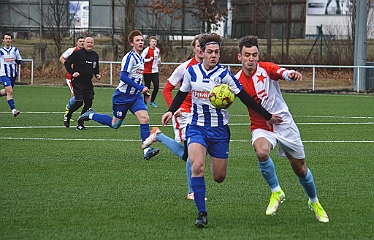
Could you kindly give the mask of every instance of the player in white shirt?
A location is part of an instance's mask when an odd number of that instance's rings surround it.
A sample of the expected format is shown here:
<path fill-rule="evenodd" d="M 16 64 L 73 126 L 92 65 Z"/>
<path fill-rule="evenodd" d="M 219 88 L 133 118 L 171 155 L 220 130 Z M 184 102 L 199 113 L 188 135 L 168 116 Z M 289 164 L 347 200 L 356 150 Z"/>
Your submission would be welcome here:
<path fill-rule="evenodd" d="M 6 95 L 8 104 L 11 110 L 14 117 L 18 116 L 21 113 L 16 108 L 13 97 L 13 89 L 16 79 L 18 75 L 17 68 L 19 64 L 22 64 L 22 58 L 19 52 L 18 48 L 11 45 L 12 41 L 12 35 L 9 33 L 5 33 L 3 36 L 3 40 L 4 46 L 0 50 L 0 76 L 4 89 L 0 89 L 0 97 Z"/>
<path fill-rule="evenodd" d="M 208 222 L 205 199 L 206 189 L 204 177 L 205 163 L 206 154 L 209 154 L 213 179 L 219 183 L 224 181 L 227 172 L 230 135 L 230 130 L 228 125 L 229 117 L 227 109 L 217 109 L 209 102 L 209 92 L 215 85 L 223 83 L 228 84 L 237 97 L 249 107 L 260 113 L 267 120 L 269 124 L 277 124 L 282 121 L 280 117 L 269 113 L 252 99 L 242 88 L 241 84 L 226 68 L 219 64 L 221 37 L 214 33 L 209 34 L 203 34 L 199 40 L 201 51 L 203 51 L 203 62 L 189 67 L 184 75 L 183 82 L 168 111 L 162 117 L 162 125 L 167 124 L 190 91 L 192 95 L 192 114 L 190 123 L 187 128 L 186 133 L 186 139 L 188 146 L 188 153 L 192 166 L 192 172 L 191 185 L 194 192 L 194 200 L 199 213 L 195 223 L 196 227 L 202 228 L 206 226 Z"/>
<path fill-rule="evenodd" d="M 265 119 L 260 115 L 248 108 L 251 122 L 252 141 L 258 160 L 260 171 L 268 184 L 272 192 L 269 205 L 266 210 L 266 215 L 274 215 L 278 210 L 279 204 L 285 200 L 285 195 L 281 188 L 275 170 L 275 166 L 270 156 L 270 152 L 278 143 L 280 156 L 287 157 L 295 173 L 309 198 L 308 205 L 313 210 L 318 221 L 323 222 L 329 222 L 328 216 L 322 207 L 318 200 L 316 190 L 312 173 L 305 163 L 305 155 L 304 148 L 298 128 L 292 117 L 287 105 L 282 96 L 278 81 L 279 79 L 290 81 L 301 81 L 302 77 L 301 73 L 283 68 L 273 63 L 267 62 L 259 62 L 259 54 L 258 41 L 256 36 L 246 36 L 239 40 L 239 51 L 238 58 L 242 65 L 242 69 L 236 75 L 246 92 L 260 103 L 268 112 L 281 116 L 283 120 L 279 125 L 268 126 Z"/>
<path fill-rule="evenodd" d="M 185 135 L 186 130 L 191 114 L 192 99 L 190 94 L 188 94 L 179 109 L 180 114 L 178 116 L 174 115 L 172 119 L 175 138 L 173 139 L 162 133 L 158 127 L 153 127 L 150 136 L 143 142 L 142 149 L 156 142 L 160 142 L 168 148 L 173 153 L 186 162 L 186 170 L 188 190 L 187 199 L 190 200 L 194 200 L 194 194 L 191 185 L 191 164 L 188 157 L 187 146 Z M 202 62 L 203 55 L 201 50 L 199 41 L 200 35 L 196 35 L 191 43 L 192 49 L 194 53 L 194 57 L 184 62 L 175 69 L 169 78 L 162 92 L 163 96 L 169 108 L 173 99 L 173 90 L 181 85 L 184 74 L 187 70 L 188 67 Z"/>
<path fill-rule="evenodd" d="M 61 55 L 59 59 L 62 64 L 64 64 L 67 58 L 75 51 L 80 49 L 84 47 L 84 43 L 85 39 L 84 37 L 77 37 L 76 42 L 76 46 L 77 47 L 69 48 Z M 70 108 L 74 103 L 75 102 L 74 89 L 73 91 L 72 77 L 70 73 L 67 73 L 66 76 L 66 82 L 71 92 L 71 97 L 65 109 L 65 114 L 67 114 Z M 72 119 L 69 121 L 73 121 Z"/>

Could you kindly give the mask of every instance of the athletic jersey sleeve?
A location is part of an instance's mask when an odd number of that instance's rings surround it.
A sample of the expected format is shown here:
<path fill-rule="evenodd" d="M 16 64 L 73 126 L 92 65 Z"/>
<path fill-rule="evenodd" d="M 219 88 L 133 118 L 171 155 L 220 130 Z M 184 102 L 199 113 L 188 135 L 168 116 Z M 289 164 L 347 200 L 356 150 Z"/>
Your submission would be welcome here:
<path fill-rule="evenodd" d="M 171 104 L 173 100 L 172 92 L 175 88 L 176 87 L 169 82 L 167 82 L 162 92 L 164 98 L 168 107 L 170 107 Z"/>
<path fill-rule="evenodd" d="M 65 59 L 67 59 L 73 52 L 75 48 L 68 48 L 61 56 Z"/>
<path fill-rule="evenodd" d="M 150 58 L 146 58 L 146 57 L 148 53 L 149 47 L 146 47 L 142 52 L 141 56 L 143 57 L 145 62 L 149 62 L 152 60 Z"/>
<path fill-rule="evenodd" d="M 140 91 L 142 91 L 144 87 L 143 85 L 140 85 L 133 80 L 128 76 L 129 74 L 129 73 L 125 71 L 121 71 L 120 76 L 120 81 L 121 81 L 128 85 L 128 86 L 133 87 Z"/>

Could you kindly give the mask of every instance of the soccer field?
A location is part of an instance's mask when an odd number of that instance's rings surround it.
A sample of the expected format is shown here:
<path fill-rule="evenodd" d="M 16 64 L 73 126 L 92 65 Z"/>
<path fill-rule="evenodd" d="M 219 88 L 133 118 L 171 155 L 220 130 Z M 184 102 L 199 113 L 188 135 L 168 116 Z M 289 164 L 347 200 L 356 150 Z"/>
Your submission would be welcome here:
<path fill-rule="evenodd" d="M 251 146 L 247 111 L 237 98 L 230 108 L 230 119 L 231 138 L 228 173 L 225 181 L 220 184 L 213 182 L 208 161 L 205 175 L 207 191 L 208 228 L 196 229 L 194 223 L 198 213 L 194 203 L 186 200 L 187 186 L 184 162 L 159 143 L 152 145 L 161 149 L 160 154 L 148 161 L 143 160 L 138 122 L 130 112 L 120 129 L 115 130 L 92 121 L 86 123 L 87 131 L 75 131 L 76 120 L 68 130 L 63 124 L 64 109 L 70 95 L 68 87 L 26 86 L 16 86 L 14 90 L 15 103 L 21 113 L 16 119 L 12 116 L 5 97 L 0 98 L 0 178 L 0 239 L 255 239 L 374 239 L 373 179 L 374 161 L 374 96 L 362 95 L 297 94 L 284 93 L 284 97 L 299 127 L 306 151 L 306 164 L 313 172 L 319 199 L 330 218 L 330 223 L 319 223 L 307 206 L 307 196 L 290 166 L 287 159 L 279 157 L 275 148 L 272 154 L 280 183 L 286 195 L 286 199 L 275 216 L 266 216 L 265 212 L 270 192 L 258 169 L 256 157 Z M 96 112 L 111 114 L 111 102 L 112 88 L 95 88 L 96 93 L 93 107 Z M 149 108 L 152 126 L 158 126 L 167 136 L 173 136 L 172 126 L 160 127 L 161 116 L 167 110 L 161 92 L 155 101 L 160 108 Z M 75 120 L 80 115 L 77 111 L 73 116 Z"/>

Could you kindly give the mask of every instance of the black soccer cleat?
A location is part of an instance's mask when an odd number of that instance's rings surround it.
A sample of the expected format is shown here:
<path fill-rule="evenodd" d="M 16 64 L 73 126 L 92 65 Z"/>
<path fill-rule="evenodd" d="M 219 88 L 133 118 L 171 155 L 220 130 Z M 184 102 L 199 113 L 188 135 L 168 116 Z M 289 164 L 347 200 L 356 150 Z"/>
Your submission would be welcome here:
<path fill-rule="evenodd" d="M 207 212 L 199 212 L 198 215 L 197 220 L 196 218 L 195 226 L 198 228 L 205 228 L 208 222 L 207 216 Z"/>
<path fill-rule="evenodd" d="M 83 125 L 77 125 L 76 130 L 87 130 L 87 128 Z"/>
<path fill-rule="evenodd" d="M 70 119 L 67 115 L 66 113 L 64 116 L 64 124 L 66 128 L 69 128 L 70 126 Z"/>

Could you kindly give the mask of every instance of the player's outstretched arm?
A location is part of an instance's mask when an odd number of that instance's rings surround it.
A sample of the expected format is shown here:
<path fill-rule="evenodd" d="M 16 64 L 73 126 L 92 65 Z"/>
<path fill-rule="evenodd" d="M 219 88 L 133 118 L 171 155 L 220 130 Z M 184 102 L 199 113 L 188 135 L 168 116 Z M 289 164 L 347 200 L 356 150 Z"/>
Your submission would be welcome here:
<path fill-rule="evenodd" d="M 243 90 L 236 95 L 239 97 L 239 98 L 247 107 L 252 109 L 258 113 L 265 118 L 266 121 L 272 124 L 278 124 L 283 121 L 281 117 L 273 114 L 271 114 L 259 104 Z"/>

